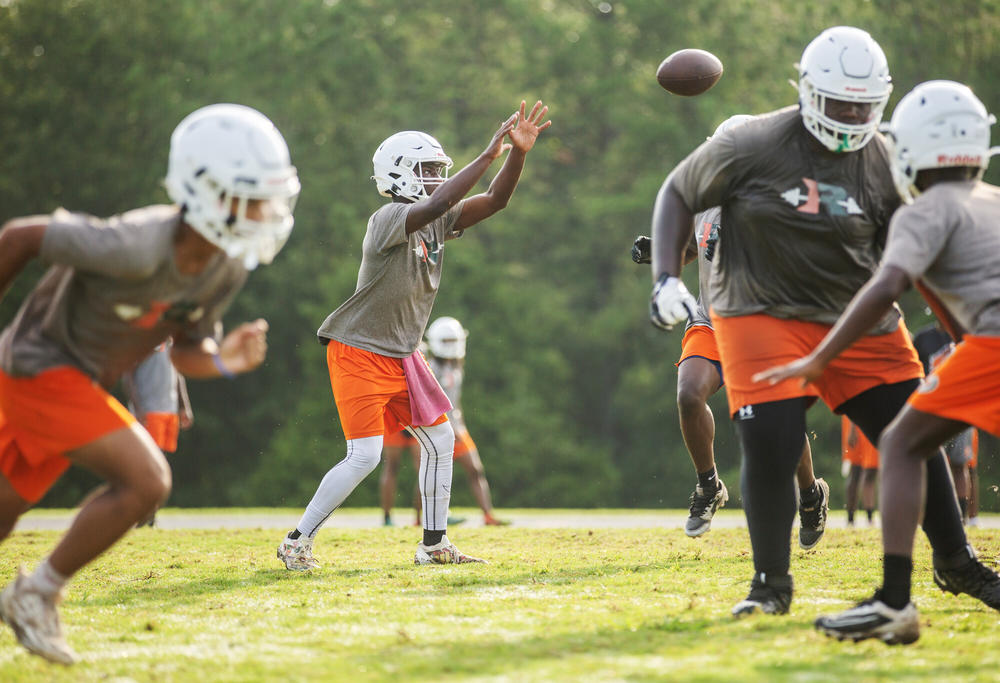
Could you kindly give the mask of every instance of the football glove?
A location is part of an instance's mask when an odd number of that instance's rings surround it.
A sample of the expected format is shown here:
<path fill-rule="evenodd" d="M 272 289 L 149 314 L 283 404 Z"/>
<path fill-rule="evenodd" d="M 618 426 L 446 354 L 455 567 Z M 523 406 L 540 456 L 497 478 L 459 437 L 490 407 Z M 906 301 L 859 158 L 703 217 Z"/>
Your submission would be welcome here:
<path fill-rule="evenodd" d="M 647 264 L 651 263 L 651 239 L 646 236 L 638 236 L 635 240 L 632 247 L 631 254 L 632 260 L 638 264 Z"/>
<path fill-rule="evenodd" d="M 659 328 L 667 331 L 672 330 L 674 325 L 692 317 L 697 309 L 697 302 L 680 279 L 664 272 L 657 281 L 652 294 L 650 305 L 650 317 L 652 324 Z"/>

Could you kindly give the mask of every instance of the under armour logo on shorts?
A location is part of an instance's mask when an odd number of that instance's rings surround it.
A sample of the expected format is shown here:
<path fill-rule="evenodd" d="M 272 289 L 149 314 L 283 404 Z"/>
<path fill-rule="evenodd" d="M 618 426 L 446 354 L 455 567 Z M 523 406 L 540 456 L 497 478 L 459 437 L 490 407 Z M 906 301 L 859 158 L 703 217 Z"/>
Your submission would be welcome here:
<path fill-rule="evenodd" d="M 755 417 L 752 405 L 746 405 L 738 408 L 738 414 L 737 419 L 742 420 L 752 419 Z"/>

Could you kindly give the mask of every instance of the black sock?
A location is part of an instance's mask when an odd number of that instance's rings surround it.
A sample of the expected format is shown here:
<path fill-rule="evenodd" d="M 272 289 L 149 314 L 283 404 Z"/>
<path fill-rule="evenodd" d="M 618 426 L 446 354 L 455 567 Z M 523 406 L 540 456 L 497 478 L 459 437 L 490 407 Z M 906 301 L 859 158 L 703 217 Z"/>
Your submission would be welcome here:
<path fill-rule="evenodd" d="M 292 540 L 296 540 L 301 537 L 301 532 L 300 532 L 296 529 L 292 530 L 287 536 L 287 537 Z"/>
<path fill-rule="evenodd" d="M 445 530 L 431 530 L 423 529 L 423 546 L 432 546 L 438 544 L 445 535 Z"/>
<path fill-rule="evenodd" d="M 815 480 L 807 489 L 800 489 L 800 501 L 804 507 L 812 507 L 819 502 L 820 493 L 819 488 Z"/>
<path fill-rule="evenodd" d="M 718 487 L 718 481 L 716 468 L 714 466 L 709 470 L 702 473 L 698 473 L 698 484 L 702 489 L 704 491 L 715 491 Z"/>
<path fill-rule="evenodd" d="M 855 514 L 854 510 L 848 510 L 847 513 L 847 521 L 849 524 L 854 522 L 854 518 Z"/>
<path fill-rule="evenodd" d="M 868 521 L 870 524 L 873 520 L 874 509 L 867 509 L 866 512 Z"/>
<path fill-rule="evenodd" d="M 884 577 L 881 592 L 881 599 L 885 604 L 894 609 L 903 609 L 910 601 L 911 578 L 913 566 L 911 557 L 898 555 L 885 555 L 883 562 Z"/>

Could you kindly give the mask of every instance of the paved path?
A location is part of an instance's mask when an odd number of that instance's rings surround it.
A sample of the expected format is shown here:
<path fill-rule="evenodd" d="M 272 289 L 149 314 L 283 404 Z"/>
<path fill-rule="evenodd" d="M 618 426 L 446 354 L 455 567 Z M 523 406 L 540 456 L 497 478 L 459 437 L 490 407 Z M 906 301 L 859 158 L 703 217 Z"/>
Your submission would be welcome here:
<path fill-rule="evenodd" d="M 565 510 L 519 509 L 498 511 L 498 516 L 518 528 L 682 528 L 688 512 L 679 510 Z M 301 512 L 284 509 L 209 510 L 168 508 L 157 514 L 157 527 L 164 529 L 216 529 L 239 528 L 290 529 L 298 522 Z M 67 529 L 76 511 L 60 510 L 36 510 L 30 512 L 19 521 L 16 531 L 41 530 L 62 530 Z M 327 524 L 332 527 L 351 528 L 381 527 L 381 511 L 373 508 L 349 508 L 337 511 Z M 745 518 L 741 510 L 722 510 L 713 521 L 713 528 L 746 528 Z M 452 514 L 468 518 L 463 527 L 479 527 L 483 524 L 477 510 L 457 508 Z M 980 517 L 981 528 L 1000 529 L 1000 515 L 990 514 Z M 413 511 L 398 508 L 393 514 L 397 524 L 410 524 L 413 519 Z M 847 516 L 841 511 L 831 513 L 829 528 L 845 528 Z M 858 527 L 863 528 L 868 525 L 862 521 Z"/>

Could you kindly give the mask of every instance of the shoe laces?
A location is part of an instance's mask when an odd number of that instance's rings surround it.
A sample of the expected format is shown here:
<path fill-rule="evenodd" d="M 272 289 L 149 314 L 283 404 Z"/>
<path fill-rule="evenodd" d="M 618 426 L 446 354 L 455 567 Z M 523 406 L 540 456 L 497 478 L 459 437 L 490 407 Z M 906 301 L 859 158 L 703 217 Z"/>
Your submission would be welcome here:
<path fill-rule="evenodd" d="M 709 493 L 705 492 L 699 485 L 689 498 L 690 508 L 690 515 L 694 517 L 700 517 L 711 505 L 718 493 L 720 487 Z"/>

